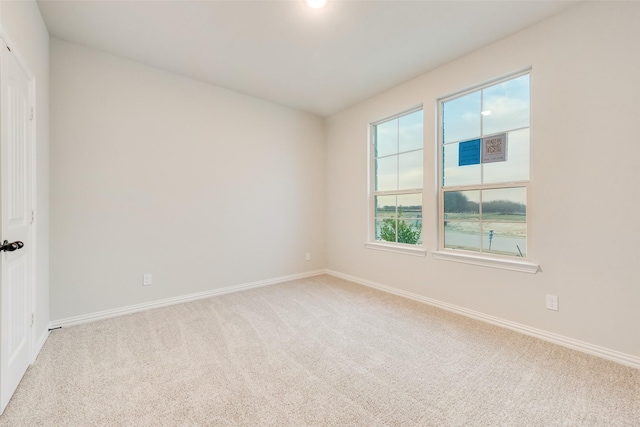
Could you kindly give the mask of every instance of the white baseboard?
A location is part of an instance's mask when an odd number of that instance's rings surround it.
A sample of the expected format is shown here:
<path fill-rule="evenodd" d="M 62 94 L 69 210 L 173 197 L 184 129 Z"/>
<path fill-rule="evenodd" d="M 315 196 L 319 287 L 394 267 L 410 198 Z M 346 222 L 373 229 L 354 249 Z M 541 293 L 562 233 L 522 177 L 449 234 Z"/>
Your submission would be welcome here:
<path fill-rule="evenodd" d="M 109 318 L 143 311 L 197 300 L 230 293 L 255 288 L 324 274 L 326 270 L 317 270 L 308 272 L 259 281 L 230 286 L 222 288 L 170 298 L 139 304 L 87 314 L 51 321 L 49 328 L 67 327 L 79 324 L 101 320 Z"/>
<path fill-rule="evenodd" d="M 553 333 L 482 313 L 402 290 L 357 277 L 326 269 L 327 274 L 369 287 L 430 305 L 471 318 L 502 327 L 572 349 L 593 355 L 640 370 L 640 357 L 635 356 L 602 347 Z"/>
<path fill-rule="evenodd" d="M 627 354 L 546 331 L 521 324 L 423 296 L 354 276 L 327 269 L 328 270 L 318 270 L 259 281 L 236 285 L 218 289 L 139 304 L 52 321 L 49 328 L 66 327 L 133 313 L 235 292 L 323 274 L 327 274 L 382 291 L 430 305 L 471 318 L 502 327 L 572 349 L 597 356 L 618 363 L 635 368 L 640 370 L 640 357 Z M 48 332 L 44 332 L 39 339 L 33 354 L 37 355 L 48 337 Z"/>

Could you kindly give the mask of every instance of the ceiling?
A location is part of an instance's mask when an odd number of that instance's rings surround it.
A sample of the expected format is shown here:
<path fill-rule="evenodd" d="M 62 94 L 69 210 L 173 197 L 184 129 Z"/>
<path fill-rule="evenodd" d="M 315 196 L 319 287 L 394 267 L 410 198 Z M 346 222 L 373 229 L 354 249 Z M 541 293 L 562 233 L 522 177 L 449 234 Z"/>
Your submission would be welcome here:
<path fill-rule="evenodd" d="M 331 0 L 324 9 L 310 9 L 302 0 L 222 1 L 154 1 L 148 0 L 90 1 L 39 0 L 38 5 L 51 36 L 96 49 L 205 82 L 287 106 L 324 116 L 330 115 L 456 58 L 559 13 L 577 3 L 570 1 L 521 0 L 517 1 L 457 1 Z"/>

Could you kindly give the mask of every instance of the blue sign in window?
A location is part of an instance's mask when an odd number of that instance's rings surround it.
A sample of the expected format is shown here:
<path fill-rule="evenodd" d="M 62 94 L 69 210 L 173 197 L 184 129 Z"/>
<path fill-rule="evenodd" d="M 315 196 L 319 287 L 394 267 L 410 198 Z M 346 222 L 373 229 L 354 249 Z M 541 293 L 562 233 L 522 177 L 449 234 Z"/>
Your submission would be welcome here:
<path fill-rule="evenodd" d="M 458 165 L 462 166 L 480 164 L 481 154 L 481 139 L 472 140 L 459 143 L 459 161 Z"/>

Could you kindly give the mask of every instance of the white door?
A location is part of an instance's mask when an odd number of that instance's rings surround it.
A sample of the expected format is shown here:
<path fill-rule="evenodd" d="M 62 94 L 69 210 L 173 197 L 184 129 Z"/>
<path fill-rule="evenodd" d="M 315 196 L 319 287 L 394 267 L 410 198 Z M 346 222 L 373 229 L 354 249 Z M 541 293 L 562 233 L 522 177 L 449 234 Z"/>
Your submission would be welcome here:
<path fill-rule="evenodd" d="M 0 291 L 1 309 L 0 370 L 0 414 L 4 410 L 30 363 L 32 318 L 31 311 L 31 251 L 29 247 L 31 243 L 31 203 L 30 184 L 32 115 L 29 103 L 29 79 L 3 41 L 0 45 L 0 189 L 1 195 L 0 218 L 0 242 L 23 242 L 25 247 L 21 249 L 0 252 Z"/>

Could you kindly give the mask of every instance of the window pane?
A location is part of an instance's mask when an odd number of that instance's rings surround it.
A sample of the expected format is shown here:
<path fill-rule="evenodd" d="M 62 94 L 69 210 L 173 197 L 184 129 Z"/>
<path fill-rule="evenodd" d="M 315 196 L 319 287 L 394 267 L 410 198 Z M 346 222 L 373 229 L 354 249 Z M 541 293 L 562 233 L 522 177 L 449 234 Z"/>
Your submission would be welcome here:
<path fill-rule="evenodd" d="M 375 216 L 380 219 L 387 218 L 395 218 L 396 214 L 396 196 L 375 196 Z"/>
<path fill-rule="evenodd" d="M 397 242 L 400 233 L 400 243 L 417 244 L 421 240 L 422 218 L 422 190 L 424 183 L 424 157 L 423 110 L 417 110 L 380 123 L 373 126 L 372 133 L 374 147 L 373 200 L 374 239 L 380 241 Z"/>
<path fill-rule="evenodd" d="M 506 182 L 513 181 L 525 181 L 529 179 L 529 138 L 530 132 L 528 128 L 518 131 L 508 133 L 507 146 L 507 161 L 488 163 L 483 164 L 484 170 L 483 179 L 484 183 Z"/>
<path fill-rule="evenodd" d="M 445 220 L 462 220 L 479 219 L 479 202 L 480 190 L 472 190 L 470 191 L 466 191 L 444 192 L 444 206 Z"/>
<path fill-rule="evenodd" d="M 399 118 L 399 152 L 414 150 L 423 148 L 423 111 L 419 110 Z"/>
<path fill-rule="evenodd" d="M 379 157 L 398 153 L 398 119 L 394 119 L 387 122 L 382 123 L 375 126 L 375 144 L 376 150 L 375 157 Z"/>
<path fill-rule="evenodd" d="M 443 119 L 443 142 L 445 143 L 466 140 L 476 138 L 481 136 L 481 128 L 480 130 L 481 117 L 480 113 L 481 109 L 481 93 L 478 91 L 443 103 L 442 109 Z"/>
<path fill-rule="evenodd" d="M 482 191 L 482 217 L 483 221 L 509 221 L 526 222 L 526 188 L 521 187 L 519 188 L 512 188 L 485 190 Z"/>
<path fill-rule="evenodd" d="M 376 191 L 384 191 L 397 190 L 398 186 L 397 180 L 398 176 L 397 171 L 398 156 L 391 156 L 376 160 Z"/>
<path fill-rule="evenodd" d="M 483 241 L 483 251 L 498 254 L 520 256 L 526 256 L 526 223 L 508 223 L 490 222 L 483 225 L 484 232 Z"/>
<path fill-rule="evenodd" d="M 445 221 L 444 228 L 444 232 L 445 248 L 470 250 L 475 251 L 480 251 L 481 240 L 480 235 L 480 222 L 471 222 Z"/>
<path fill-rule="evenodd" d="M 459 152 L 459 143 L 453 144 L 445 145 L 443 151 L 443 187 L 466 185 L 480 184 L 481 178 L 481 168 L 480 164 L 474 165 L 458 166 L 459 162 L 458 156 Z"/>
<path fill-rule="evenodd" d="M 422 193 L 418 194 L 399 195 L 397 196 L 398 208 L 398 213 L 399 217 L 404 218 L 422 218 Z"/>
<path fill-rule="evenodd" d="M 398 188 L 402 189 L 423 188 L 423 158 L 424 160 L 423 150 L 419 150 L 399 155 L 399 177 Z"/>
<path fill-rule="evenodd" d="M 476 91 L 461 97 L 442 103 L 442 182 L 443 200 L 441 223 L 444 230 L 444 248 L 460 249 L 512 256 L 525 256 L 527 235 L 527 187 L 517 187 L 516 182 L 528 182 L 530 174 L 530 75 L 523 75 Z M 480 138 L 502 133 L 507 135 L 506 155 L 503 160 L 496 156 L 478 156 L 477 149 Z M 496 184 L 513 186 L 508 188 L 480 189 Z M 458 191 L 444 191 L 453 187 Z"/>
<path fill-rule="evenodd" d="M 380 240 L 392 242 L 396 242 L 396 229 L 397 219 L 376 219 L 375 224 L 376 222 L 376 240 Z"/>
<path fill-rule="evenodd" d="M 398 220 L 398 228 L 397 239 L 398 243 L 415 244 L 422 244 L 422 238 L 421 234 L 422 228 L 422 220 L 418 219 L 412 220 Z"/>
<path fill-rule="evenodd" d="M 482 118 L 483 122 L 483 134 L 488 135 L 529 126 L 530 109 L 529 94 L 529 75 L 526 75 L 489 87 L 483 90 L 483 104 L 482 108 L 483 114 Z"/>

